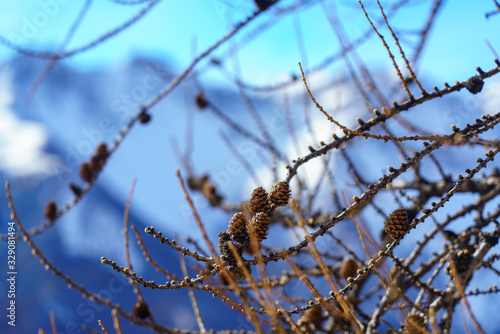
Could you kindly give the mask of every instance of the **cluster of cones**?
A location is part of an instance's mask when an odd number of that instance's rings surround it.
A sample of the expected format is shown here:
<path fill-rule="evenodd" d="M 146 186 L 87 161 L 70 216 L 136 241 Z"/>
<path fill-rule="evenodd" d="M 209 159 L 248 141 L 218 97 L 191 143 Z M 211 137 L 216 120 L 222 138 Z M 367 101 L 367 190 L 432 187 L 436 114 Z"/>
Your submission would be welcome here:
<path fill-rule="evenodd" d="M 228 232 L 232 236 L 233 240 L 242 244 L 248 239 L 250 234 L 253 234 L 258 242 L 267 238 L 270 224 L 270 219 L 275 208 L 287 205 L 291 193 L 289 185 L 286 181 L 281 181 L 274 184 L 269 194 L 261 187 L 256 188 L 252 193 L 249 205 L 249 210 L 253 217 L 249 222 L 245 215 L 241 212 L 234 215 L 229 223 Z"/>
<path fill-rule="evenodd" d="M 238 264 L 234 253 L 235 251 L 241 256 L 243 250 L 247 248 L 250 244 L 251 239 L 260 242 L 267 238 L 270 225 L 270 220 L 275 208 L 287 205 L 291 192 L 288 182 L 284 181 L 278 181 L 271 189 L 269 193 L 262 187 L 255 188 L 252 193 L 249 205 L 249 211 L 253 218 L 249 221 L 244 213 L 240 212 L 233 215 L 227 230 L 219 234 L 219 250 L 225 261 L 229 262 L 229 270 L 234 277 L 238 279 L 245 279 L 244 275 Z M 246 268 L 250 271 L 250 267 Z"/>
<path fill-rule="evenodd" d="M 109 157 L 109 153 L 107 147 L 105 143 L 101 143 L 97 148 L 96 151 L 89 162 L 83 163 L 80 168 L 80 176 L 84 181 L 88 182 L 92 182 L 96 176 L 102 169 L 105 164 L 108 157 Z"/>
<path fill-rule="evenodd" d="M 80 177 L 85 181 L 90 183 L 94 180 L 97 175 L 102 169 L 105 164 L 106 160 L 109 156 L 109 152 L 105 143 L 101 143 L 97 148 L 96 151 L 92 157 L 89 162 L 83 163 L 80 167 Z M 62 213 L 57 209 L 57 204 L 53 201 L 49 201 L 44 210 L 44 215 L 48 220 L 53 221 Z M 74 196 L 80 197 L 82 191 L 81 187 L 71 182 L 70 187 L 71 191 L 76 195 Z"/>

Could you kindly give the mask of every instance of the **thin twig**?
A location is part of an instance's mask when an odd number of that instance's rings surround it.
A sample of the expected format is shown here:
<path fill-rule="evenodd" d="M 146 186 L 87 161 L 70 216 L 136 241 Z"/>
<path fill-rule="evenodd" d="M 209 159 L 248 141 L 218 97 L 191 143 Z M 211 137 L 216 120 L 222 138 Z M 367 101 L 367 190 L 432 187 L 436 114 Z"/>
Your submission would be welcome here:
<path fill-rule="evenodd" d="M 206 329 L 202 319 L 196 298 L 192 289 L 188 289 L 188 293 L 190 298 L 194 313 L 198 326 L 201 332 L 202 333 L 206 333 Z M 181 253 L 179 253 L 179 259 L 182 271 L 185 276 L 185 277 L 189 277 L 189 275 L 187 269 L 186 262 L 184 256 L 183 257 Z"/>

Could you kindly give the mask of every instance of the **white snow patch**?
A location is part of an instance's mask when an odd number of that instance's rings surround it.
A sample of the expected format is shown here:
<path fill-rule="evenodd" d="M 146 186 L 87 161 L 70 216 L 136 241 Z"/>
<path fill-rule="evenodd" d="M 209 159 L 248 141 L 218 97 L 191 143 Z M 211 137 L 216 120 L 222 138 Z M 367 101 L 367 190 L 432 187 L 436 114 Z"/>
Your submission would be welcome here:
<path fill-rule="evenodd" d="M 483 90 L 480 94 L 480 99 L 484 106 L 483 109 L 485 112 L 491 115 L 495 114 L 499 111 L 500 101 L 500 96 L 498 93 L 500 90 L 500 80 L 496 77 L 485 83 Z"/>
<path fill-rule="evenodd" d="M 43 149 L 48 140 L 48 132 L 44 126 L 36 122 L 21 120 L 11 109 L 14 97 L 10 75 L 9 71 L 5 70 L 0 73 L 0 170 L 4 170 L 14 176 L 19 177 L 38 175 L 46 175 L 51 174 L 53 164 L 56 158 L 52 155 L 46 153 Z"/>
<path fill-rule="evenodd" d="M 290 104 L 293 108 L 296 130 L 298 148 L 288 133 L 282 141 L 286 143 L 283 150 L 288 157 L 303 157 L 309 153 L 308 144 L 317 149 L 321 148 L 320 141 L 328 143 L 333 140 L 332 136 L 333 132 L 340 137 L 344 134 L 341 129 L 333 123 L 318 109 L 314 105 L 310 105 L 311 127 L 314 133 L 311 134 L 307 127 L 300 121 L 295 119 L 304 119 L 303 100 L 307 92 L 304 85 L 294 85 L 288 89 L 287 93 L 291 100 Z M 344 82 L 333 86 L 331 77 L 326 73 L 319 73 L 307 80 L 309 87 L 316 100 L 330 116 L 341 124 L 351 129 L 358 126 L 355 118 L 367 113 L 358 102 L 361 98 L 350 82 Z M 324 164 L 323 157 L 310 160 L 299 168 L 301 176 L 311 185 L 316 184 L 324 175 Z M 257 172 L 265 187 L 269 190 L 273 182 L 274 176 L 268 166 L 262 166 Z M 244 188 L 245 194 L 251 192 L 254 187 L 250 179 Z M 286 175 L 286 169 L 278 168 L 279 175 L 283 180 Z M 335 155 L 329 162 L 335 164 Z M 280 103 L 280 97 L 276 97 L 276 104 Z M 336 155 L 337 151 L 333 150 L 328 153 Z"/>

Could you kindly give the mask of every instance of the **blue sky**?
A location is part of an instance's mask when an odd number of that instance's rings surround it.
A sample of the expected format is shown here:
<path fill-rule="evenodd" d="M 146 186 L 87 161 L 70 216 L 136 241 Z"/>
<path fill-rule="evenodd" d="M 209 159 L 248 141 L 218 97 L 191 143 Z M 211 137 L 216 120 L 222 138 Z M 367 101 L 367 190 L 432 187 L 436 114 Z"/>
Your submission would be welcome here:
<path fill-rule="evenodd" d="M 146 55 L 172 60 L 182 68 L 187 65 L 193 54 L 193 44 L 197 45 L 198 53 L 206 48 L 228 31 L 230 20 L 237 21 L 249 14 L 256 8 L 251 0 L 188 0 L 184 1 L 162 1 L 142 20 L 126 31 L 88 52 L 74 56 L 65 62 L 84 70 L 89 70 L 119 65 L 137 54 Z M 493 56 L 486 44 L 485 39 L 499 50 L 500 39 L 498 32 L 500 16 L 493 16 L 486 20 L 484 14 L 495 9 L 492 1 L 470 1 L 460 0 L 446 3 L 439 15 L 437 24 L 432 31 L 433 35 L 422 64 L 426 72 L 450 80 L 462 71 L 469 73 L 478 65 L 486 67 L 492 63 Z M 260 36 L 240 52 L 240 62 L 251 68 L 254 63 L 271 75 L 295 71 L 300 60 L 294 26 L 299 20 L 306 46 L 309 64 L 314 67 L 329 51 L 337 48 L 337 42 L 321 6 L 316 5 L 298 15 L 292 15 L 280 21 L 264 35 Z M 57 48 L 83 5 L 84 1 L 65 0 L 17 1 L 0 0 L 2 11 L 0 23 L 0 34 L 11 40 L 20 37 L 22 47 L 38 50 L 49 50 Z M 86 43 L 130 18 L 143 6 L 121 6 L 108 1 L 93 1 L 90 10 L 67 47 L 72 48 Z M 417 27 L 425 17 L 421 14 L 430 6 L 429 1 L 413 1 L 411 6 L 391 21 L 394 27 Z M 369 27 L 356 2 L 349 6 L 343 4 L 340 8 L 341 15 L 349 35 L 354 36 Z M 386 53 L 379 40 L 372 40 L 365 49 L 370 57 L 386 61 Z M 14 52 L 4 47 L 0 47 L 0 60 L 13 56 Z M 260 80 L 252 75 L 253 71 L 243 68 L 243 74 L 251 80 Z M 371 0 L 364 3 L 373 15 L 377 14 Z M 30 25 L 35 29 L 34 33 L 25 34 Z M 264 17 L 256 22 L 266 21 Z"/>

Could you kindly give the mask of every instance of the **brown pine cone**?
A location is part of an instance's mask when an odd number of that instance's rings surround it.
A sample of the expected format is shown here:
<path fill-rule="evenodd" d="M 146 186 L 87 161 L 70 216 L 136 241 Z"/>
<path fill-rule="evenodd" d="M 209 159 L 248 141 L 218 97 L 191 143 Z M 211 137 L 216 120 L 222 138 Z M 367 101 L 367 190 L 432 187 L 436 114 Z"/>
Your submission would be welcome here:
<path fill-rule="evenodd" d="M 218 246 L 220 254 L 226 257 L 230 256 L 230 252 L 231 252 L 228 246 L 228 243 L 232 241 L 231 240 L 229 233 L 225 231 L 219 233 L 218 244 Z"/>
<path fill-rule="evenodd" d="M 92 173 L 99 173 L 102 169 L 104 167 L 105 161 L 101 156 L 96 156 L 98 155 L 94 156 L 93 156 L 90 161 L 90 166 Z"/>
<path fill-rule="evenodd" d="M 203 109 L 207 107 L 208 106 L 208 102 L 206 99 L 205 95 L 201 92 L 200 92 L 196 95 L 195 99 L 196 105 L 199 107 L 197 108 Z"/>
<path fill-rule="evenodd" d="M 205 182 L 202 188 L 202 192 L 204 196 L 208 199 L 211 206 L 216 207 L 220 205 L 223 199 L 217 192 L 216 186 L 209 182 Z"/>
<path fill-rule="evenodd" d="M 230 266 L 228 270 L 233 277 L 238 280 L 242 280 L 246 278 L 245 277 L 243 270 L 242 270 L 236 266 Z"/>
<path fill-rule="evenodd" d="M 147 123 L 151 120 L 151 117 L 144 109 L 143 112 L 140 113 L 138 117 L 138 119 L 142 124 L 146 124 Z"/>
<path fill-rule="evenodd" d="M 227 262 L 231 265 L 237 265 L 237 259 L 232 249 L 230 248 L 234 247 L 234 249 L 239 256 L 241 256 L 243 251 L 241 245 L 237 245 L 231 238 L 230 234 L 226 231 L 224 231 L 219 233 L 218 246 L 220 253 L 222 257 L 222 260 Z"/>
<path fill-rule="evenodd" d="M 82 193 L 82 190 L 80 186 L 76 184 L 72 183 L 71 182 L 69 186 L 71 190 L 76 197 L 80 197 Z"/>
<path fill-rule="evenodd" d="M 100 157 L 105 160 L 108 156 L 109 158 L 109 153 L 107 147 L 105 143 L 101 143 L 97 148 L 95 153 L 94 156 L 99 157 Z"/>
<path fill-rule="evenodd" d="M 280 181 L 273 185 L 271 189 L 269 196 L 270 202 L 276 207 L 282 206 L 286 206 L 290 197 L 291 191 L 288 182 L 284 181 Z"/>
<path fill-rule="evenodd" d="M 238 280 L 242 280 L 246 278 L 244 273 L 243 269 L 236 264 L 229 267 L 228 269 L 230 273 L 234 278 Z M 243 264 L 250 275 L 252 273 L 250 266 Z"/>
<path fill-rule="evenodd" d="M 271 207 L 270 209 L 269 197 L 265 189 L 261 187 L 259 187 L 254 189 L 251 196 L 250 203 L 250 210 L 252 215 L 255 215 L 256 213 L 263 212 L 269 214 L 270 212 Z"/>
<path fill-rule="evenodd" d="M 243 243 L 247 237 L 247 234 L 246 227 L 248 223 L 247 219 L 244 214 L 240 212 L 241 213 L 238 213 L 234 214 L 229 224 L 228 231 L 232 236 L 234 240 L 240 243 Z"/>
<path fill-rule="evenodd" d="M 426 317 L 422 313 L 415 311 L 411 311 L 413 312 L 408 313 L 403 324 L 403 334 L 430 334 L 428 327 L 426 323 Z"/>
<path fill-rule="evenodd" d="M 109 156 L 109 153 L 107 147 L 105 143 L 100 143 L 96 150 L 96 151 L 90 161 L 90 167 L 92 172 L 95 173 L 99 173 L 102 169 L 106 162 L 106 160 Z"/>
<path fill-rule="evenodd" d="M 340 275 L 345 279 L 347 279 L 350 277 L 356 277 L 357 275 L 357 266 L 356 261 L 351 258 L 346 258 L 344 261 L 340 271 Z"/>
<path fill-rule="evenodd" d="M 390 213 L 384 223 L 384 229 L 388 235 L 395 239 L 399 238 L 403 236 L 408 232 L 409 227 L 408 212 L 403 208 L 399 208 Z"/>
<path fill-rule="evenodd" d="M 83 163 L 80 167 L 80 176 L 83 180 L 87 182 L 91 182 L 93 180 L 94 176 L 94 174 L 91 167 L 89 163 Z"/>
<path fill-rule="evenodd" d="M 465 87 L 470 93 L 475 94 L 479 93 L 481 91 L 484 84 L 484 81 L 479 77 L 478 76 L 474 76 L 467 80 L 464 84 Z"/>
<path fill-rule="evenodd" d="M 50 201 L 45 208 L 44 212 L 44 216 L 51 221 L 52 221 L 56 219 L 58 214 L 57 210 L 57 206 L 55 202 L 54 201 Z"/>
<path fill-rule="evenodd" d="M 273 0 L 254 0 L 255 3 L 260 11 L 264 11 L 265 10 L 277 1 Z"/>
<path fill-rule="evenodd" d="M 256 237 L 258 242 L 260 242 L 265 239 L 266 239 L 270 225 L 270 218 L 268 214 L 263 212 L 260 212 L 256 213 L 249 225 L 250 229 L 246 231 L 248 234 L 253 233 L 255 233 L 255 237 Z"/>
<path fill-rule="evenodd" d="M 138 301 L 134 306 L 133 309 L 133 315 L 138 318 L 140 319 L 144 319 L 148 317 L 150 314 L 149 308 L 147 304 L 143 302 Z"/>
<path fill-rule="evenodd" d="M 323 315 L 323 310 L 321 306 L 316 306 L 312 308 L 303 313 L 300 319 L 298 320 L 297 325 L 301 327 L 307 326 L 308 325 L 312 325 L 313 329 L 321 329 L 321 324 L 325 321 L 325 317 Z"/>

